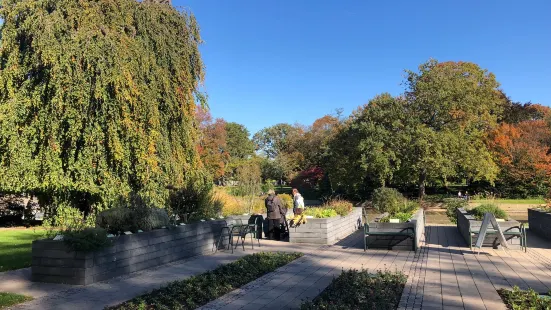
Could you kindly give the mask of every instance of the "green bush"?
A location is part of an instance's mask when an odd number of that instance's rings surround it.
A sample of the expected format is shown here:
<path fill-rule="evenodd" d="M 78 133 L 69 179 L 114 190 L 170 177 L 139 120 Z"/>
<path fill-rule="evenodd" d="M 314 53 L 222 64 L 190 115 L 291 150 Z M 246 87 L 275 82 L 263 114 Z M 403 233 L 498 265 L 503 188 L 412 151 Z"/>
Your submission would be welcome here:
<path fill-rule="evenodd" d="M 278 194 L 277 196 L 279 197 L 283 204 L 285 208 L 289 210 L 293 209 L 294 205 L 293 198 L 291 195 L 287 194 Z"/>
<path fill-rule="evenodd" d="M 110 238 L 108 238 L 108 234 L 106 230 L 102 228 L 87 228 L 80 230 L 68 230 L 63 232 L 63 241 L 68 247 L 74 251 L 91 252 L 99 250 L 106 247 L 110 246 L 112 243 Z"/>
<path fill-rule="evenodd" d="M 407 208 L 407 204 L 406 200 L 403 195 L 393 188 L 382 187 L 377 189 L 373 192 L 372 199 L 372 204 L 374 208 L 378 211 L 382 213 L 387 212 L 391 214 L 395 214 L 402 211 Z"/>
<path fill-rule="evenodd" d="M 311 207 L 313 208 L 309 208 L 304 211 L 304 214 L 308 216 L 312 216 L 315 218 L 328 218 L 338 216 L 338 214 L 336 210 L 328 208 L 320 207 Z"/>
<path fill-rule="evenodd" d="M 165 210 L 157 208 L 139 208 L 115 207 L 99 213 L 96 220 L 97 226 L 106 229 L 109 233 L 118 234 L 126 231 L 137 232 L 138 230 L 147 231 L 160 228 L 164 226 L 168 226 L 170 223 L 168 215 Z"/>
<path fill-rule="evenodd" d="M 263 193 L 267 193 L 270 190 L 275 190 L 274 181 L 270 179 L 268 179 L 262 184 L 261 189 Z"/>
<path fill-rule="evenodd" d="M 70 206 L 66 203 L 62 203 L 57 206 L 54 214 L 50 216 L 44 221 L 44 225 L 47 229 L 54 230 L 81 229 L 87 227 L 94 227 L 95 218 L 93 215 L 85 216 L 83 212 L 76 208 Z"/>
<path fill-rule="evenodd" d="M 0 292 L 0 309 L 2 309 L 13 306 L 17 304 L 32 300 L 33 298 L 28 296 L 17 294 L 5 292 Z"/>
<path fill-rule="evenodd" d="M 470 214 L 474 216 L 477 220 L 482 220 L 483 218 L 485 213 L 491 213 L 497 218 L 508 219 L 508 217 L 507 213 L 498 206 L 493 204 L 484 204 L 476 207 L 470 210 L 469 211 Z"/>
<path fill-rule="evenodd" d="M 301 309 L 306 310 L 322 309 L 329 310 L 362 309 L 371 309 L 375 310 L 384 309 L 396 309 L 400 300 L 401 296 L 407 280 L 405 275 L 399 272 L 383 272 L 379 271 L 375 274 L 371 274 L 367 271 L 348 270 L 344 272 L 338 277 L 317 297 L 313 301 L 309 301 L 302 304 Z"/>
<path fill-rule="evenodd" d="M 211 271 L 179 281 L 171 282 L 166 286 L 130 300 L 126 302 L 107 309 L 116 310 L 166 309 L 195 309 L 248 283 L 260 277 L 281 267 L 302 256 L 302 253 L 255 253 L 257 254 L 248 255 L 234 262 L 218 267 Z"/>
<path fill-rule="evenodd" d="M 456 210 L 460 208 L 467 208 L 468 204 L 466 200 L 462 199 L 453 198 L 451 199 L 446 199 L 444 202 L 446 209 L 446 214 L 449 219 L 452 223 L 457 223 L 457 215 Z"/>
<path fill-rule="evenodd" d="M 172 216 L 176 216 L 176 214 L 181 221 L 191 221 L 201 219 L 218 217 L 222 213 L 223 203 L 215 198 L 213 189 L 211 185 L 188 185 L 190 186 L 173 191 L 169 197 L 169 210 Z"/>
<path fill-rule="evenodd" d="M 508 307 L 508 309 L 534 309 L 538 310 L 551 309 L 551 290 L 546 297 L 540 297 L 540 295 L 532 289 L 530 289 L 527 291 L 520 290 L 518 286 L 514 286 L 512 290 L 499 289 L 498 292 L 504 302 Z"/>
<path fill-rule="evenodd" d="M 380 219 L 380 222 L 390 222 L 390 220 L 391 218 L 400 220 L 400 223 L 404 223 L 408 222 L 411 218 L 413 216 L 414 212 L 398 212 L 398 213 L 391 215 L 385 217 Z"/>

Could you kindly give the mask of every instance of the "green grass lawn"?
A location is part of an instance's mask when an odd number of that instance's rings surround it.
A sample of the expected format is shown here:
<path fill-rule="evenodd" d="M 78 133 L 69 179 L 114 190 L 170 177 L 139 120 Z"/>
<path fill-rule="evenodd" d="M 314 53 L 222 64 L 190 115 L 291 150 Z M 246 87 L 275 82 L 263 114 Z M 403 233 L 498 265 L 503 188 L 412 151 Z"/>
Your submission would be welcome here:
<path fill-rule="evenodd" d="M 27 296 L 17 294 L 0 292 L 0 309 L 3 309 L 26 301 L 32 300 L 32 298 Z"/>
<path fill-rule="evenodd" d="M 483 203 L 504 204 L 523 204 L 536 205 L 543 204 L 546 202 L 542 199 L 536 199 L 492 199 L 472 200 L 468 201 L 471 203 L 479 203 L 483 204 Z"/>
<path fill-rule="evenodd" d="M 0 230 L 0 272 L 22 268 L 31 266 L 31 249 L 32 241 L 40 238 L 44 234 L 44 230 L 29 228 L 31 229 L 6 229 Z"/>

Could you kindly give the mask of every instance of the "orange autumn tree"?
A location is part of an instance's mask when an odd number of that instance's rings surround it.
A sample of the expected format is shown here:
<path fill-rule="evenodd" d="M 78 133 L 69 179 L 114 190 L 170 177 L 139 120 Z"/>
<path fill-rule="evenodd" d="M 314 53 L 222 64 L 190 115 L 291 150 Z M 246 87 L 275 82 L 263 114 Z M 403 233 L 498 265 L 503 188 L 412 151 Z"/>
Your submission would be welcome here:
<path fill-rule="evenodd" d="M 220 180 L 224 177 L 225 169 L 230 157 L 227 148 L 226 122 L 222 119 L 218 118 L 213 121 L 211 114 L 207 111 L 198 106 L 196 112 L 196 117 L 200 132 L 199 141 L 197 148 L 203 165 L 215 180 Z"/>
<path fill-rule="evenodd" d="M 523 197 L 545 195 L 550 184 L 551 172 L 551 130 L 548 123 L 551 113 L 551 109 L 540 105 L 532 105 L 531 108 L 538 111 L 539 117 L 512 124 L 502 123 L 491 133 L 488 145 L 493 152 L 496 160 L 501 169 L 496 186 L 504 195 Z"/>

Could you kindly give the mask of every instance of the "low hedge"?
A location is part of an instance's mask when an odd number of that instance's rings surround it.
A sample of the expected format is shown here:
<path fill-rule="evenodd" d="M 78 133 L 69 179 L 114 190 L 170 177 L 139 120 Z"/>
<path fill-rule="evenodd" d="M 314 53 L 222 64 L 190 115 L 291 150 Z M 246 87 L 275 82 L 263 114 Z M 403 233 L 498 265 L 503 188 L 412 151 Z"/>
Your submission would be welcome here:
<path fill-rule="evenodd" d="M 507 219 L 508 219 L 508 217 L 507 213 L 498 206 L 497 205 L 489 204 L 484 204 L 476 207 L 468 211 L 468 213 L 472 215 L 478 220 L 482 220 L 484 217 L 484 213 L 489 213 L 493 214 L 496 218 Z"/>
<path fill-rule="evenodd" d="M 15 305 L 21 303 L 32 300 L 34 298 L 27 296 L 12 293 L 0 292 L 0 309 L 4 309 Z"/>
<path fill-rule="evenodd" d="M 302 304 L 301 309 L 306 310 L 322 309 L 331 310 L 360 309 L 371 309 L 375 310 L 388 309 L 396 309 L 400 300 L 407 278 L 404 274 L 397 272 L 379 271 L 375 274 L 371 274 L 366 271 L 350 270 L 344 272 L 337 278 L 317 297 L 313 301 L 309 301 Z"/>
<path fill-rule="evenodd" d="M 503 289 L 497 290 L 502 299 L 509 309 L 527 309 L 542 310 L 551 309 L 551 291 L 546 296 L 542 296 L 538 293 L 531 289 L 527 291 L 520 290 L 516 285 L 512 290 L 507 290 Z"/>
<path fill-rule="evenodd" d="M 234 262 L 219 267 L 213 270 L 184 280 L 171 282 L 167 286 L 135 298 L 116 306 L 106 309 L 115 310 L 167 309 L 195 309 L 232 291 L 260 277 L 281 267 L 302 256 L 302 253 L 257 253 L 241 258 Z"/>

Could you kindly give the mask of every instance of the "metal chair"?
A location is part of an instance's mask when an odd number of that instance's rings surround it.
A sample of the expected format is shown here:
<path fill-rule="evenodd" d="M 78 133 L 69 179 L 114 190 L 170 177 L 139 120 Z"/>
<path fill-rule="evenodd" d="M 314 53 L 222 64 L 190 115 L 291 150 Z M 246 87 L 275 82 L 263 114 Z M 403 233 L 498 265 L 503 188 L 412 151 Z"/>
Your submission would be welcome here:
<path fill-rule="evenodd" d="M 228 236 L 228 249 L 231 248 L 233 254 L 234 250 L 233 243 L 235 235 L 238 237 L 237 242 L 235 247 L 236 249 L 239 243 L 239 238 L 243 238 L 243 229 L 247 229 L 247 225 L 244 225 L 241 219 L 236 219 L 234 224 L 227 225 L 221 228 L 221 231 L 218 240 L 216 244 L 216 252 L 220 247 L 220 243 Z M 243 250 L 245 250 L 243 242 L 242 241 Z"/>
<path fill-rule="evenodd" d="M 262 232 L 260 227 L 259 222 L 261 223 L 262 219 L 260 216 L 253 216 L 249 218 L 247 226 L 243 231 L 242 240 L 243 243 L 247 236 L 248 235 L 252 236 L 251 237 L 251 241 L 252 249 L 254 249 L 254 238 L 256 238 L 258 243 L 259 248 L 260 246 L 260 238 L 258 238 L 258 234 Z"/>

